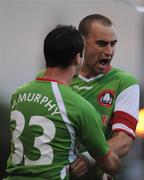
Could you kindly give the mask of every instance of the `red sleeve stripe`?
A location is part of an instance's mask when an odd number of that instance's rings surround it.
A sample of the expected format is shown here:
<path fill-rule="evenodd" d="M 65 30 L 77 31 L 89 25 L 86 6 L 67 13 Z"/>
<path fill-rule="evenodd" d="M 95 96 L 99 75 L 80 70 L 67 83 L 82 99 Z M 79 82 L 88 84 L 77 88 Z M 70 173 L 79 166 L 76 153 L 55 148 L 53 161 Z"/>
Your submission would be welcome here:
<path fill-rule="evenodd" d="M 101 160 L 106 158 L 110 155 L 111 151 L 110 149 L 107 154 L 105 156 L 94 158 L 97 160 Z"/>
<path fill-rule="evenodd" d="M 128 128 L 128 127 L 122 124 L 118 123 L 119 124 L 114 124 L 112 127 L 112 131 L 115 132 L 120 132 L 120 131 L 124 132 L 130 136 L 134 139 L 135 139 L 135 134 L 133 130 Z"/>
<path fill-rule="evenodd" d="M 134 118 L 134 117 L 127 113 L 122 111 L 116 111 L 116 113 L 115 111 L 111 120 L 111 123 L 112 125 L 120 123 L 121 124 L 122 124 L 126 126 L 130 129 L 132 129 L 135 133 L 137 122 L 138 122 L 137 119 Z"/>

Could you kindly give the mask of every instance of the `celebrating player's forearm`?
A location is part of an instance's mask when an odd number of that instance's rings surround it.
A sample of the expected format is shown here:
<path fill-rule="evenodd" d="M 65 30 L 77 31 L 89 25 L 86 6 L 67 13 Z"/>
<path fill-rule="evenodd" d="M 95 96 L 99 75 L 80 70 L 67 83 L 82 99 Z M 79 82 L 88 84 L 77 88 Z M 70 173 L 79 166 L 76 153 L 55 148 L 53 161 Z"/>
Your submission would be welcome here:
<path fill-rule="evenodd" d="M 115 152 L 115 154 L 121 158 L 127 155 L 133 143 L 133 139 L 130 136 L 123 132 L 115 132 L 114 135 L 114 137 L 109 140 L 108 141 L 109 146 L 111 150 L 111 151 Z M 73 164 L 72 169 L 73 173 L 78 176 L 80 176 L 86 173 L 89 167 L 93 166 L 96 162 L 95 160 L 88 152 L 84 152 L 81 157 L 83 156 L 83 158 L 77 158 L 79 159 Z M 100 165 L 98 162 L 97 160 L 98 165 L 99 164 Z"/>
<path fill-rule="evenodd" d="M 85 174 L 86 172 L 87 174 L 88 169 L 96 163 L 100 166 L 103 171 L 113 176 L 113 175 L 117 174 L 120 168 L 120 161 L 118 157 L 115 152 L 110 151 L 110 152 L 105 158 L 101 158 L 96 160 L 87 152 L 86 151 L 85 155 L 79 155 L 75 161 L 70 165 L 70 172 L 74 175 L 74 179 L 72 177 L 72 180 L 74 180 L 77 177 L 79 177 Z"/>
<path fill-rule="evenodd" d="M 108 139 L 108 143 L 109 145 L 111 150 L 117 154 L 120 158 L 126 156 L 128 153 L 133 143 L 133 141 L 132 137 L 131 137 L 125 133 L 123 132 L 117 132 L 113 135 L 115 136 L 109 140 Z"/>

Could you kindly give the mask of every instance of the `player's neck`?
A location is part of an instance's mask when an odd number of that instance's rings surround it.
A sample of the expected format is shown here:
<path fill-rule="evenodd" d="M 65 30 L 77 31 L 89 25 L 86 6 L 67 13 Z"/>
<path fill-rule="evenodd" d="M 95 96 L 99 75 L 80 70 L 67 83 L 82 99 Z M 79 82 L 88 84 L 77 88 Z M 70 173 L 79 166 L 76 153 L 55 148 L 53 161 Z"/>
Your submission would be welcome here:
<path fill-rule="evenodd" d="M 88 79 L 95 77 L 96 77 L 103 74 L 104 75 L 108 73 L 111 68 L 111 65 L 110 65 L 104 70 L 106 71 L 100 72 L 93 71 L 87 67 L 83 66 L 80 71 L 80 75 Z"/>
<path fill-rule="evenodd" d="M 91 71 L 87 68 L 85 68 L 83 67 L 80 72 L 80 76 L 81 75 L 86 78 L 88 79 L 98 76 L 100 74 L 96 74 L 96 73 Z"/>
<path fill-rule="evenodd" d="M 50 79 L 55 81 L 60 82 L 64 84 L 70 84 L 71 81 L 73 77 L 73 71 L 72 67 L 70 67 L 66 69 L 59 68 L 55 67 L 52 68 L 48 67 L 46 71 L 44 76 L 42 77 L 45 79 Z"/>

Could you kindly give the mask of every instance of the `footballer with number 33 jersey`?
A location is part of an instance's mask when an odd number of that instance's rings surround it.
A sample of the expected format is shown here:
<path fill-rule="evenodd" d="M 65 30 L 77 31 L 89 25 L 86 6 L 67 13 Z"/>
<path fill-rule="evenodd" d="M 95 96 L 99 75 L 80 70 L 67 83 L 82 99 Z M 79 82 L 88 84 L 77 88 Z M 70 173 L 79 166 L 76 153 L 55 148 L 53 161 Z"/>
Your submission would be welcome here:
<path fill-rule="evenodd" d="M 84 40 L 79 31 L 73 26 L 58 25 L 50 32 L 49 32 L 44 41 L 44 52 L 46 63 L 46 71 L 42 77 L 38 77 L 34 80 L 20 87 L 12 94 L 11 103 L 11 119 L 10 123 L 11 137 L 11 151 L 7 165 L 7 171 L 8 175 L 7 180 L 68 180 L 71 172 L 69 166 L 77 158 L 77 151 L 76 147 L 78 140 L 82 143 L 95 160 L 96 158 L 100 163 L 101 168 L 106 172 L 112 174 L 116 174 L 120 168 L 120 162 L 118 156 L 110 150 L 103 133 L 102 129 L 102 125 L 99 114 L 91 104 L 78 94 L 72 90 L 69 84 L 74 76 L 78 73 L 83 63 Z"/>

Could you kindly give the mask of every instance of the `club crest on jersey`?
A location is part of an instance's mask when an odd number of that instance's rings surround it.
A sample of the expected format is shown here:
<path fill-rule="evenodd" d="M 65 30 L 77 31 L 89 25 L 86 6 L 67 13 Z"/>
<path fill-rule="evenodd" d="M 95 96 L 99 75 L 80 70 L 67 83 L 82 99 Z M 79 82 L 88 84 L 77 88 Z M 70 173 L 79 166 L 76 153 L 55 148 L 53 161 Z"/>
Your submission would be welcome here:
<path fill-rule="evenodd" d="M 114 94 L 115 94 L 114 91 L 110 90 L 105 90 L 101 92 L 100 93 L 98 96 L 98 102 L 99 102 L 101 106 L 105 106 L 109 108 L 110 108 L 113 102 Z"/>

